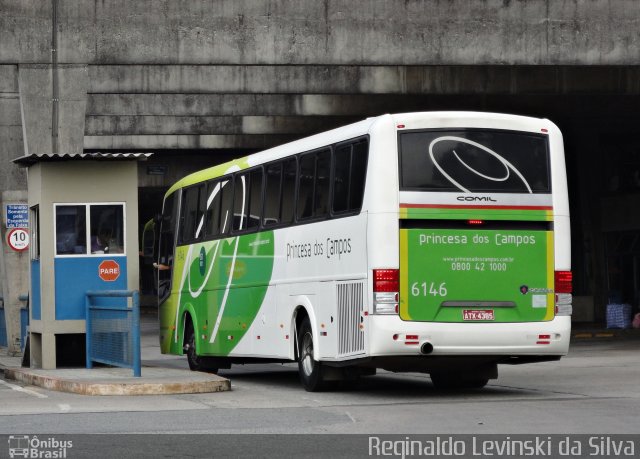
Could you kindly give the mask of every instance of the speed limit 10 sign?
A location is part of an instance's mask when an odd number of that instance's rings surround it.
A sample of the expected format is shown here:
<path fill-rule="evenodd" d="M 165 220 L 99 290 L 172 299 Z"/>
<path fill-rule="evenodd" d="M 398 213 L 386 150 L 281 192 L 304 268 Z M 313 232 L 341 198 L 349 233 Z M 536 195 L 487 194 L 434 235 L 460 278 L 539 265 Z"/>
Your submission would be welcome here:
<path fill-rule="evenodd" d="M 30 241 L 29 233 L 27 229 L 19 228 L 14 228 L 9 232 L 7 237 L 8 243 L 11 249 L 15 251 L 23 251 L 27 249 L 29 245 L 29 239 Z"/>

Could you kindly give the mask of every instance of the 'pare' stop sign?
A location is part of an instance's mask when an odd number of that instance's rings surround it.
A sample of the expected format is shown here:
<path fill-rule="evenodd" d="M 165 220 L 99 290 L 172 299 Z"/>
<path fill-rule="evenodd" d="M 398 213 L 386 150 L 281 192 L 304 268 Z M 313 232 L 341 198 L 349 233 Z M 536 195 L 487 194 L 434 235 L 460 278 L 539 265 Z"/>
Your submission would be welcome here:
<path fill-rule="evenodd" d="M 118 263 L 114 260 L 105 260 L 100 263 L 98 268 L 98 272 L 99 276 L 103 281 L 112 282 L 118 279 L 120 275 L 120 267 Z"/>

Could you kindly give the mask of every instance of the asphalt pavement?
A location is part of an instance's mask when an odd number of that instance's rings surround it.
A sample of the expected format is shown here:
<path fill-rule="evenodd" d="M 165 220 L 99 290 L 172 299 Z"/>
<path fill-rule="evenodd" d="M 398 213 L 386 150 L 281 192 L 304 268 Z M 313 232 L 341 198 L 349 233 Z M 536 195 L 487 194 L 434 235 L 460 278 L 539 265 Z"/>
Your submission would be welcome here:
<path fill-rule="evenodd" d="M 141 377 L 134 377 L 131 369 L 98 366 L 91 369 L 81 368 L 64 368 L 52 370 L 21 368 L 21 357 L 7 355 L 6 349 L 0 348 L 0 371 L 4 372 L 4 378 L 52 390 L 88 395 L 153 395 L 191 393 L 218 392 L 230 390 L 231 386 L 229 379 L 213 374 L 190 371 L 184 368 L 184 356 L 164 355 L 160 353 L 158 338 L 158 323 L 156 314 L 142 314 L 141 319 L 141 343 L 142 373 Z M 640 339 L 640 329 L 606 329 L 600 324 L 574 324 L 572 334 L 572 343 L 595 341 L 605 342 Z"/>

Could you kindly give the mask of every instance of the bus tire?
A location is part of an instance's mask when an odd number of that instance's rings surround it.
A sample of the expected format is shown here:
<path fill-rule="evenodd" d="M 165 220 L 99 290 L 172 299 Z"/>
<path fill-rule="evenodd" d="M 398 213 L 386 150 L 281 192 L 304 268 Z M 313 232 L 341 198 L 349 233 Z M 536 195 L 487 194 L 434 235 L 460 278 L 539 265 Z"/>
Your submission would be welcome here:
<path fill-rule="evenodd" d="M 187 358 L 190 370 L 195 371 L 204 371 L 217 373 L 219 369 L 207 365 L 207 359 L 198 355 L 197 352 L 195 340 L 195 331 L 191 320 L 188 320 L 185 328 L 186 344 L 186 348 Z"/>
<path fill-rule="evenodd" d="M 481 376 L 469 375 L 454 373 L 432 373 L 430 375 L 432 382 L 436 389 L 441 390 L 477 389 L 482 389 L 487 385 L 489 378 Z"/>
<path fill-rule="evenodd" d="M 306 391 L 313 392 L 322 390 L 325 386 L 325 382 L 322 375 L 322 367 L 320 362 L 314 360 L 314 345 L 311 324 L 309 318 L 305 317 L 301 323 L 298 333 L 298 367 L 300 380 Z"/>

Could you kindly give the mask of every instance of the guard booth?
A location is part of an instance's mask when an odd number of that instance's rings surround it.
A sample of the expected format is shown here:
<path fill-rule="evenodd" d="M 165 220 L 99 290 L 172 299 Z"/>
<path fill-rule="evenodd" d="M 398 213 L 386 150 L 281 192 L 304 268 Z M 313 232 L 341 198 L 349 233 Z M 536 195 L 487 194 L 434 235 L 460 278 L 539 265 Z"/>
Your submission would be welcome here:
<path fill-rule="evenodd" d="M 28 168 L 28 189 L 29 225 L 31 234 L 30 267 L 30 364 L 31 368 L 54 369 L 61 366 L 85 366 L 85 325 L 86 293 L 90 291 L 137 289 L 139 284 L 137 160 L 149 156 L 144 154 L 96 154 L 72 155 L 32 155 L 18 158 L 15 162 Z M 112 298 L 106 301 L 127 301 L 122 298 Z"/>

